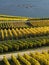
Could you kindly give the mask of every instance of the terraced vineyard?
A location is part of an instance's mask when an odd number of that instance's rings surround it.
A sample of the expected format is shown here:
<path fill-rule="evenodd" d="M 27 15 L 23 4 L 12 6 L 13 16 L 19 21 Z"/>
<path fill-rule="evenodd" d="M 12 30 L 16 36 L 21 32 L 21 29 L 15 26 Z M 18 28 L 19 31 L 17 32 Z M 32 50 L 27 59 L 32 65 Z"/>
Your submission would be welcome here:
<path fill-rule="evenodd" d="M 43 19 L 33 19 L 25 17 L 26 18 L 16 17 L 11 16 L 13 17 L 11 17 L 7 16 L 9 17 L 5 16 L 0 16 L 0 54 L 3 54 L 4 56 L 4 53 L 11 53 L 12 52 L 12 53 L 16 52 L 17 54 L 17 51 L 22 51 L 31 49 L 29 50 L 31 50 L 35 48 L 36 48 L 36 49 L 44 46 L 45 47 L 49 47 L 49 19 L 48 18 L 46 19 L 47 18 Z M 27 53 L 20 55 L 22 54 L 19 54 L 16 56 L 12 54 L 11 54 L 11 58 L 10 56 L 11 59 L 9 59 L 5 56 L 2 57 L 3 58 L 1 62 L 0 60 L 0 65 L 49 65 L 49 51 L 45 52 L 40 52 L 42 53 L 38 52 L 27 54 Z M 0 59 L 1 61 L 1 58 Z"/>
<path fill-rule="evenodd" d="M 47 51 L 43 51 L 40 53 L 41 52 L 36 52 L 32 53 L 34 52 L 28 53 L 30 54 L 24 53 L 23 55 L 19 54 L 16 56 L 12 54 L 11 57 L 11 59 L 9 59 L 5 56 L 4 55 L 2 61 L 0 61 L 0 65 L 49 65 L 49 51 L 45 52 Z"/>

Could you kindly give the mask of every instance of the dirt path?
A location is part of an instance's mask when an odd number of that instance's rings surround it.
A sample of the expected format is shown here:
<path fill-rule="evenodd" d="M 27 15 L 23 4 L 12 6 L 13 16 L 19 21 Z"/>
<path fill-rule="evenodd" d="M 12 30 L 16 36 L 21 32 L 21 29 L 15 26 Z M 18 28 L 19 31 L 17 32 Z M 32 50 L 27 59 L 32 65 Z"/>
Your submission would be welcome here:
<path fill-rule="evenodd" d="M 3 58 L 3 56 L 5 56 L 9 59 L 10 59 L 12 54 L 14 54 L 16 57 L 19 52 L 22 56 L 24 53 L 28 53 L 29 54 L 31 52 L 35 52 L 36 51 L 41 52 L 43 50 L 44 51 L 45 49 L 45 51 L 49 50 L 49 47 L 41 47 L 43 48 L 32 49 L 24 51 L 12 52 L 14 53 L 2 54 L 0 56 L 0 62 Z"/>

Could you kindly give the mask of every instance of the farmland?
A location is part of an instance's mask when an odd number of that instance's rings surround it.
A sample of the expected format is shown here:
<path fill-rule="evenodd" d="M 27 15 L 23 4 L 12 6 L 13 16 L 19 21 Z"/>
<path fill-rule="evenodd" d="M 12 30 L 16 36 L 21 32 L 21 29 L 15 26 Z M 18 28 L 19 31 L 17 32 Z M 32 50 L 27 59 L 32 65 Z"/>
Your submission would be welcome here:
<path fill-rule="evenodd" d="M 38 18 L 40 19 L 36 18 L 37 19 L 33 18 L 21 17 L 8 16 L 4 15 L 6 16 L 2 15 L 1 17 L 0 15 L 0 55 L 5 53 L 6 54 L 10 53 L 11 55 L 11 59 L 9 59 L 5 56 L 4 55 L 2 61 L 0 61 L 0 65 L 3 65 L 1 64 L 6 65 L 14 65 L 12 64 L 17 65 L 49 65 L 49 51 L 40 53 L 39 51 L 34 53 L 27 54 L 27 53 L 22 56 L 21 54 L 18 54 L 16 58 L 16 56 L 11 54 L 12 53 L 16 52 L 17 53 L 20 51 L 29 50 L 30 49 L 31 50 L 35 48 L 35 49 L 39 48 L 39 49 L 43 47 L 49 47 L 49 18 L 42 18 L 44 19 L 40 18 L 42 19 Z M 47 48 L 46 50 L 48 50 Z"/>

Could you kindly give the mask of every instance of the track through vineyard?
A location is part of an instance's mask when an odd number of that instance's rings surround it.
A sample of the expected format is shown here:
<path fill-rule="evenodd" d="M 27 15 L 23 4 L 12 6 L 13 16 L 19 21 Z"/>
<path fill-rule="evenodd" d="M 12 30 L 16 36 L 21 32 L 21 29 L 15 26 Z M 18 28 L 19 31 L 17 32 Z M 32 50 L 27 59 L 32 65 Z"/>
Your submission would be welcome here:
<path fill-rule="evenodd" d="M 29 50 L 28 51 L 19 52 L 20 53 L 4 54 L 4 55 L 0 55 L 1 57 L 0 57 L 0 63 L 2 65 L 3 64 L 3 65 L 6 64 L 6 65 L 13 65 L 13 64 L 17 65 L 18 64 L 18 65 L 23 65 L 24 63 L 25 65 L 32 65 L 33 64 L 33 65 L 49 65 L 49 50 L 48 50 L 49 48 L 47 49 L 46 48 L 35 49 L 35 50 L 29 51 Z M 48 50 L 48 51 L 47 51 Z"/>

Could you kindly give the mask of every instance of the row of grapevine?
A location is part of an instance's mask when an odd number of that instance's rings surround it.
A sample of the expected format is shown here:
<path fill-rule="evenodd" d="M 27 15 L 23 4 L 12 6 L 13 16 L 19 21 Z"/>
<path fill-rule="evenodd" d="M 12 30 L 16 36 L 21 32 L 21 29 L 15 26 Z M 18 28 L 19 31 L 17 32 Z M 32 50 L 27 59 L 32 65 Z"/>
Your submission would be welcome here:
<path fill-rule="evenodd" d="M 30 27 L 24 22 L 22 21 L 18 22 L 20 21 L 14 22 L 16 21 L 12 22 L 12 21 L 7 22 L 9 21 L 5 22 L 0 22 L 0 29 L 7 29 L 18 28 L 23 27 L 21 28 L 26 27 Z"/>
<path fill-rule="evenodd" d="M 19 28 L 13 29 L 15 28 L 10 29 L 6 30 L 8 29 L 3 29 L 5 30 L 1 29 L 0 32 L 0 40 L 15 39 L 16 39 L 20 37 L 20 38 L 25 37 L 26 37 L 30 36 L 28 37 L 33 36 L 39 36 L 43 35 L 41 36 L 45 35 L 49 35 L 49 27 L 38 27 L 36 28 L 25 28 L 21 29 L 23 28 L 17 29 Z"/>
<path fill-rule="evenodd" d="M 22 56 L 20 53 L 16 55 L 18 56 L 13 55 L 12 53 L 11 58 L 12 59 L 8 59 L 5 55 L 4 57 L 3 55 L 2 64 L 0 60 L 0 64 L 3 65 L 1 64 L 6 65 L 14 65 L 12 64 L 17 65 L 49 65 L 49 51 L 42 51 L 41 53 L 39 52 L 34 52 L 28 53 L 30 54 L 24 53 Z"/>
<path fill-rule="evenodd" d="M 35 38 L 32 37 L 24 39 L 14 40 L 9 40 L 4 42 L 0 42 L 0 53 L 6 52 L 17 51 L 25 49 L 29 49 L 33 48 L 31 49 L 38 47 L 44 46 L 48 46 L 49 44 L 49 36 L 42 36 L 40 37 L 33 37 Z"/>

